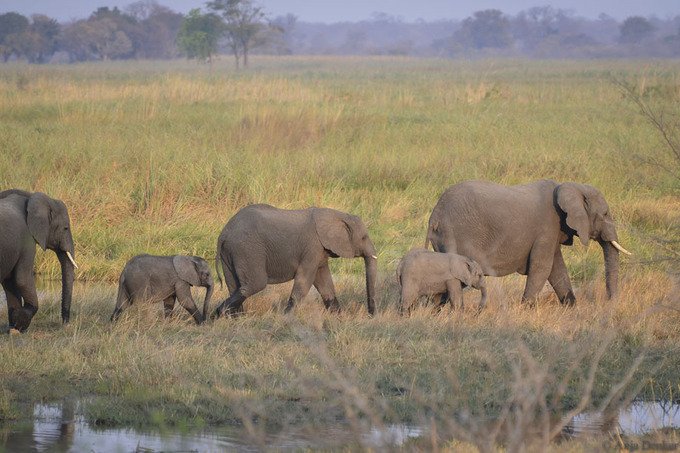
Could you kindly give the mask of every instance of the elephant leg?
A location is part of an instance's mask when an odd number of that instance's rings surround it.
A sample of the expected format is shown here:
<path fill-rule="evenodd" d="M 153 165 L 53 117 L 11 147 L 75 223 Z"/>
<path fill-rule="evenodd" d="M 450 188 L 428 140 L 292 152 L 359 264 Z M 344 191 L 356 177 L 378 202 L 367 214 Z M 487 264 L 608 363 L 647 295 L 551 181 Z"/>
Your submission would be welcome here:
<path fill-rule="evenodd" d="M 442 293 L 441 292 L 439 304 L 437 306 L 437 311 L 441 311 L 445 305 L 451 301 L 450 295 L 449 291 L 446 291 Z"/>
<path fill-rule="evenodd" d="M 176 295 L 177 299 L 181 306 L 185 308 L 193 317 L 197 324 L 202 324 L 204 320 L 202 315 L 200 311 L 197 307 L 193 299 L 191 294 L 190 285 L 184 282 L 175 284 Z"/>
<path fill-rule="evenodd" d="M 313 284 L 321 296 L 326 309 L 333 312 L 340 312 L 340 306 L 336 297 L 335 290 L 328 264 L 326 261 L 317 271 L 316 276 Z"/>
<path fill-rule="evenodd" d="M 250 281 L 245 285 L 238 288 L 233 291 L 230 291 L 230 296 L 225 300 L 215 309 L 211 315 L 211 319 L 215 319 L 225 314 L 229 316 L 235 316 L 244 314 L 243 304 L 247 298 L 263 290 L 267 284 L 267 278 L 266 274 L 262 274 L 254 281 Z M 246 279 L 239 279 L 239 281 L 243 281 Z"/>
<path fill-rule="evenodd" d="M 298 269 L 294 281 L 293 288 L 286 307 L 283 313 L 289 313 L 294 308 L 295 304 L 304 298 L 310 290 L 315 277 L 314 270 L 310 273 L 308 269 Z"/>
<path fill-rule="evenodd" d="M 23 307 L 14 310 L 14 315 L 15 328 L 21 332 L 26 331 L 30 324 L 33 317 L 38 309 L 38 299 L 31 268 L 28 272 L 17 271 L 17 277 L 16 286 L 23 299 Z"/>
<path fill-rule="evenodd" d="M 455 308 L 459 305 L 461 309 L 465 309 L 464 308 L 463 292 L 461 282 L 457 279 L 453 278 L 446 281 L 447 292 L 451 301 L 451 305 Z"/>
<path fill-rule="evenodd" d="M 244 313 L 243 304 L 247 298 L 265 289 L 268 283 L 268 276 L 266 272 L 266 260 L 264 255 L 253 252 L 253 254 L 245 256 L 240 262 L 228 263 L 233 269 L 227 269 L 232 277 L 231 281 L 226 277 L 227 273 L 225 271 L 225 278 L 228 286 L 233 284 L 235 288 L 229 288 L 230 292 L 230 296 L 220 304 L 210 317 L 214 319 L 225 314 L 232 316 L 242 315 Z"/>
<path fill-rule="evenodd" d="M 562 304 L 572 306 L 576 300 L 571 284 L 567 269 L 562 256 L 561 250 L 558 246 L 554 256 L 552 269 L 548 279 L 549 282 L 553 288 L 559 300 Z"/>
<path fill-rule="evenodd" d="M 21 295 L 18 289 L 15 284 L 11 279 L 6 279 L 2 284 L 6 296 L 8 311 L 8 324 L 10 329 L 15 328 L 15 318 L 17 310 L 21 310 Z"/>
<path fill-rule="evenodd" d="M 168 318 L 172 316 L 172 315 L 176 300 L 175 295 L 172 295 L 163 300 L 164 308 L 164 314 L 165 318 Z"/>
<path fill-rule="evenodd" d="M 529 257 L 529 262 L 525 290 L 523 294 L 522 301 L 533 307 L 538 296 L 541 290 L 544 286 L 550 275 L 552 269 L 553 263 L 552 264 L 554 254 L 553 250 L 546 247 L 536 247 L 535 245 Z"/>
<path fill-rule="evenodd" d="M 211 319 L 216 319 L 224 315 L 233 316 L 243 314 L 243 310 L 242 306 L 246 298 L 242 293 L 240 289 L 237 289 L 215 309 L 211 315 Z"/>
<path fill-rule="evenodd" d="M 406 282 L 402 287 L 400 298 L 399 314 L 403 316 L 405 312 L 406 313 L 410 314 L 413 306 L 418 297 L 418 293 L 416 288 Z"/>

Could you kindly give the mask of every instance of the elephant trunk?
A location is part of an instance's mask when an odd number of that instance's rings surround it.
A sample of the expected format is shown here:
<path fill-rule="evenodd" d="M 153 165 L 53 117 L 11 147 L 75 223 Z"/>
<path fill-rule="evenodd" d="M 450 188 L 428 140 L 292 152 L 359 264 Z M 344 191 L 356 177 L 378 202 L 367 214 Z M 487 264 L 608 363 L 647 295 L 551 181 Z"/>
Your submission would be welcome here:
<path fill-rule="evenodd" d="M 206 293 L 203 305 L 203 320 L 207 322 L 209 312 L 210 302 L 213 293 L 214 287 L 214 282 L 210 281 L 208 285 L 206 285 Z"/>
<path fill-rule="evenodd" d="M 608 299 L 615 299 L 618 295 L 618 283 L 619 261 L 619 253 L 615 246 L 609 241 L 599 241 L 600 244 L 603 250 L 605 269 L 606 290 Z"/>
<path fill-rule="evenodd" d="M 61 250 L 57 250 L 56 253 L 61 266 L 62 282 L 61 314 L 63 323 L 65 324 L 69 322 L 70 318 L 70 311 L 73 287 L 75 278 L 75 270 L 73 262 L 69 257 L 67 253 L 70 253 L 73 258 L 73 249 L 71 246 L 71 251 L 69 252 Z"/>
<path fill-rule="evenodd" d="M 375 290 L 377 275 L 377 259 L 374 254 L 364 256 L 366 275 L 366 281 L 367 303 L 367 308 L 370 315 L 375 315 Z"/>
<path fill-rule="evenodd" d="M 484 309 L 486 305 L 487 301 L 487 290 L 486 286 L 485 279 L 486 278 L 482 277 L 479 282 L 477 286 L 481 293 L 480 300 L 478 307 L 478 311 L 480 311 Z"/>

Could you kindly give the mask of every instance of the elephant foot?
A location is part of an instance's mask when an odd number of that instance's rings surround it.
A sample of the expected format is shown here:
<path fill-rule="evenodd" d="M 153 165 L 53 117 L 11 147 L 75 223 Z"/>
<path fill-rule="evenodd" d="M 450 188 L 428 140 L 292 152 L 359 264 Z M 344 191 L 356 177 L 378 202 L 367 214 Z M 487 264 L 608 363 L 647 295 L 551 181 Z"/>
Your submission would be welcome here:
<path fill-rule="evenodd" d="M 15 310 L 15 321 L 14 326 L 15 330 L 17 330 L 22 333 L 27 330 L 31 322 L 34 312 L 25 309 Z"/>
<path fill-rule="evenodd" d="M 561 304 L 567 306 L 572 307 L 575 305 L 576 299 L 575 294 L 571 291 L 569 291 L 566 296 L 563 297 L 559 299 Z"/>
<path fill-rule="evenodd" d="M 325 308 L 330 312 L 335 313 L 339 313 L 341 310 L 340 304 L 336 298 L 332 298 L 334 299 L 324 301 Z"/>

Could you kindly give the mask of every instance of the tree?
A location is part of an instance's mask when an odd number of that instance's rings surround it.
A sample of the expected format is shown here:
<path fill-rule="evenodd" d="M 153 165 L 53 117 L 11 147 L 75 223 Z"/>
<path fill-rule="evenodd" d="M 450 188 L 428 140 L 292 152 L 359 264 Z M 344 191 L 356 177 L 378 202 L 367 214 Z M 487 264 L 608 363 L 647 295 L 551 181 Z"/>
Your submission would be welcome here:
<path fill-rule="evenodd" d="M 60 48 L 68 53 L 70 62 L 80 62 L 89 60 L 94 58 L 94 53 L 93 44 L 96 38 L 95 28 L 90 20 L 80 20 L 67 25 L 64 29 L 60 38 Z"/>
<path fill-rule="evenodd" d="M 656 28 L 645 18 L 640 16 L 631 16 L 624 21 L 620 28 L 620 33 L 619 42 L 626 44 L 637 44 L 641 42 L 652 35 Z"/>
<path fill-rule="evenodd" d="M 237 68 L 239 67 L 239 60 L 242 55 L 243 66 L 247 68 L 249 51 L 259 43 L 258 36 L 265 27 L 264 21 L 265 15 L 262 8 L 258 6 L 251 0 L 214 0 L 206 3 L 207 7 L 212 10 L 221 15 L 225 23 L 225 33 L 230 47 L 234 55 Z"/>
<path fill-rule="evenodd" d="M 184 16 L 166 7 L 159 4 L 154 0 L 141 0 L 127 6 L 124 11 L 136 20 L 139 31 L 139 41 L 136 48 L 136 56 L 140 58 L 171 58 L 177 55 L 177 36 L 184 20 Z"/>
<path fill-rule="evenodd" d="M 142 45 L 144 38 L 144 33 L 137 19 L 131 15 L 122 12 L 116 7 L 110 9 L 107 7 L 100 7 L 90 16 L 89 20 L 97 23 L 97 21 L 106 20 L 102 27 L 113 30 L 109 33 L 107 41 L 118 41 L 117 48 L 121 51 L 123 42 L 127 40 L 130 42 L 130 47 L 125 54 L 118 54 L 114 57 L 109 58 L 124 58 L 137 56 L 137 54 Z"/>
<path fill-rule="evenodd" d="M 223 26 L 222 22 L 218 16 L 212 13 L 202 14 L 200 10 L 196 8 L 191 10 L 188 15 L 184 20 L 177 36 L 177 43 L 180 49 L 186 54 L 188 58 L 193 58 L 205 61 L 211 61 L 213 56 L 217 50 L 217 44 L 222 31 Z"/>
<path fill-rule="evenodd" d="M 37 14 L 32 16 L 32 20 L 29 26 L 20 34 L 16 35 L 16 41 L 14 45 L 18 54 L 27 58 L 30 63 L 44 63 L 52 56 L 57 49 L 58 39 L 61 29 L 57 21 L 44 15 Z"/>
<path fill-rule="evenodd" d="M 298 20 L 297 16 L 290 14 L 283 16 L 279 16 L 270 22 L 270 28 L 272 32 L 271 42 L 275 53 L 288 55 L 293 53 L 293 34 Z"/>
<path fill-rule="evenodd" d="M 540 7 L 533 7 L 519 13 L 513 22 L 514 35 L 521 43 L 525 50 L 533 50 L 548 37 L 558 34 L 559 31 L 557 25 L 559 16 L 563 14 L 562 10 L 556 10 L 550 6 L 544 6 Z"/>
<path fill-rule="evenodd" d="M 0 56 L 6 63 L 12 55 L 17 52 L 16 45 L 17 41 L 16 37 L 24 32 L 29 27 L 29 19 L 22 15 L 14 12 L 11 12 L 0 15 Z"/>
<path fill-rule="evenodd" d="M 512 38 L 509 29 L 509 19 L 499 10 L 491 9 L 474 12 L 473 17 L 469 17 L 463 21 L 459 36 L 469 47 L 473 47 L 477 49 L 490 48 L 505 48 L 510 46 L 512 42 Z"/>

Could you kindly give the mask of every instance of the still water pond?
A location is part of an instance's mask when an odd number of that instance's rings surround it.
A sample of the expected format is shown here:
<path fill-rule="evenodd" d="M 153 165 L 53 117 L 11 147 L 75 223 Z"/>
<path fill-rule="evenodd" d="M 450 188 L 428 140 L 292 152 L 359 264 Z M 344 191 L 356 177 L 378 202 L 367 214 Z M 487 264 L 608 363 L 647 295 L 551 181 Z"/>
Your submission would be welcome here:
<path fill-rule="evenodd" d="M 400 446 L 410 439 L 429 434 L 427 429 L 409 425 L 389 425 L 382 428 L 352 428 L 348 426 L 339 426 L 309 429 L 291 427 L 276 433 L 260 433 L 251 437 L 243 427 L 215 428 L 187 434 L 172 431 L 158 432 L 139 431 L 131 429 L 107 429 L 92 427 L 77 415 L 77 407 L 71 404 L 35 405 L 33 423 L 0 426 L 0 451 L 53 452 L 161 452 L 255 451 L 265 448 L 280 451 L 291 451 L 303 449 L 336 448 L 347 446 L 380 449 Z M 572 436 L 586 436 L 615 430 L 622 434 L 637 435 L 665 427 L 680 428 L 680 405 L 664 402 L 635 402 L 630 406 L 606 417 L 599 413 L 584 413 L 575 417 L 565 429 L 565 434 Z"/>

